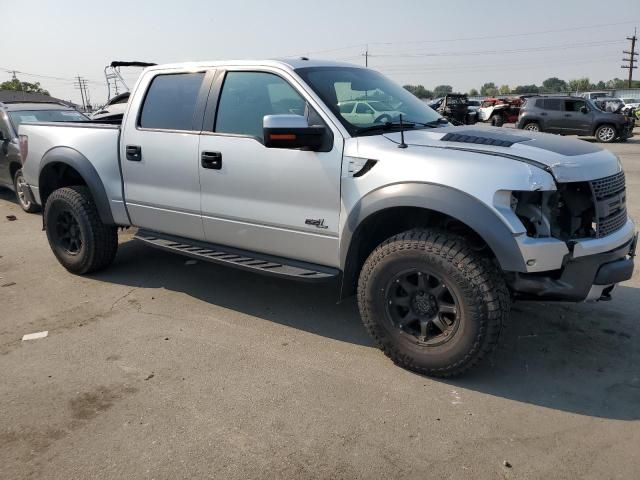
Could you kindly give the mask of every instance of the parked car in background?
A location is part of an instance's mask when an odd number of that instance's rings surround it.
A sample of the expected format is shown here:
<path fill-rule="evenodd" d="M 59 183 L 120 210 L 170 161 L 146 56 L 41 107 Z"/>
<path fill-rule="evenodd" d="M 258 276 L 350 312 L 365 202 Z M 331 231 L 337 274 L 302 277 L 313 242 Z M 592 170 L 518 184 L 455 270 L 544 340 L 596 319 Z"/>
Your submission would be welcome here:
<path fill-rule="evenodd" d="M 86 116 L 74 109 L 66 105 L 57 103 L 0 102 L 0 185 L 15 191 L 18 202 L 23 210 L 30 213 L 38 211 L 39 207 L 25 195 L 25 182 L 22 171 L 21 150 L 17 133 L 20 125 L 24 122 L 73 122 L 89 120 Z"/>
<path fill-rule="evenodd" d="M 497 343 L 509 313 L 511 299 L 578 301 L 608 299 L 617 283 L 631 279 L 637 234 L 626 210 L 625 176 L 616 155 L 591 143 L 528 132 L 452 125 L 406 90 L 370 68 L 304 59 L 275 61 L 241 61 L 176 64 L 145 69 L 131 96 L 122 125 L 23 124 L 20 133 L 28 151 L 23 165 L 34 202 L 44 206 L 45 229 L 53 254 L 68 271 L 83 275 L 109 266 L 117 252 L 119 227 L 137 226 L 136 238 L 152 246 L 207 261 L 292 280 L 315 281 L 339 280 L 341 299 L 357 293 L 362 322 L 383 351 L 400 366 L 441 378 L 461 374 L 488 356 Z M 351 99 L 384 94 L 406 121 L 381 122 L 372 114 L 367 122 L 352 116 L 358 104 L 372 105 Z M 290 114 L 291 106 L 302 106 L 300 114 Z M 390 107 L 374 105 L 380 116 Z"/>
<path fill-rule="evenodd" d="M 359 100 L 357 101 L 345 101 L 338 104 L 342 116 L 350 122 L 356 125 L 365 125 L 373 123 L 382 123 L 389 122 L 397 118 L 401 112 L 400 112 L 387 102 L 379 100 Z"/>
<path fill-rule="evenodd" d="M 439 104 L 436 110 L 438 113 L 455 125 L 466 124 L 475 124 L 477 120 L 477 111 L 469 111 L 469 101 L 466 94 L 447 94 Z"/>
<path fill-rule="evenodd" d="M 482 101 L 480 108 L 478 110 L 478 121 L 487 122 L 493 126 L 500 127 L 505 123 L 512 123 L 516 121 L 523 101 L 521 97 L 497 98 L 490 97 Z"/>
<path fill-rule="evenodd" d="M 597 92 L 586 92 L 581 94 L 580 96 L 584 98 L 592 100 L 598 98 L 609 97 L 610 95 L 611 97 L 610 92 L 605 92 L 599 91 L 601 92 L 595 91 Z"/>
<path fill-rule="evenodd" d="M 600 109 L 594 101 L 584 98 L 567 96 L 565 97 L 537 97 L 529 99 L 521 110 L 516 127 L 520 129 L 568 135 L 593 136 L 600 142 L 609 143 L 617 139 L 625 140 L 633 135 L 634 120 L 622 114 L 607 112 Z"/>
<path fill-rule="evenodd" d="M 126 110 L 130 92 L 125 92 L 114 97 L 106 103 L 106 104 L 91 115 L 91 120 L 99 120 L 102 122 L 112 121 L 115 123 L 120 123 Z"/>

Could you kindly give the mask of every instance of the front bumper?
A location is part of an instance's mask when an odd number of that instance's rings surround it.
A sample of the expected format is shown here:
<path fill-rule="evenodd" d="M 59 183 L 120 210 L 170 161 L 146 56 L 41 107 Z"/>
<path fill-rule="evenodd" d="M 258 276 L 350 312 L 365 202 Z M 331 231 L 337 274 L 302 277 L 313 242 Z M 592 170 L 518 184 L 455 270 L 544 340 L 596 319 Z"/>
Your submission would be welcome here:
<path fill-rule="evenodd" d="M 630 279 L 633 273 L 635 251 L 639 234 L 635 234 L 632 238 L 623 244 L 609 251 L 584 256 L 572 257 L 558 270 L 548 272 L 528 273 L 513 272 L 507 275 L 507 282 L 517 298 L 527 300 L 567 301 L 576 302 L 586 300 L 606 299 L 616 284 Z"/>

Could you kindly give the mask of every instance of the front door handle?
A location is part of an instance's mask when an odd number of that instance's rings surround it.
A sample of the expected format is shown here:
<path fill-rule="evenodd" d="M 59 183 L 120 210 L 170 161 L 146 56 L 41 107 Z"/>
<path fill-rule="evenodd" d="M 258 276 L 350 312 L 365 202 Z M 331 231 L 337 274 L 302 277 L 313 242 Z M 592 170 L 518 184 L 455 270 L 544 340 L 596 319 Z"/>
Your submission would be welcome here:
<path fill-rule="evenodd" d="M 127 145 L 126 148 L 126 156 L 127 160 L 132 161 L 141 161 L 141 146 L 133 145 Z"/>
<path fill-rule="evenodd" d="M 567 117 L 571 117 L 572 115 L 570 114 L 566 114 L 563 116 Z"/>
<path fill-rule="evenodd" d="M 222 166 L 222 156 L 221 152 L 203 151 L 201 154 L 201 164 L 203 168 L 220 170 Z"/>
<path fill-rule="evenodd" d="M 544 112 L 543 112 L 539 114 L 542 116 L 546 116 L 548 114 Z"/>

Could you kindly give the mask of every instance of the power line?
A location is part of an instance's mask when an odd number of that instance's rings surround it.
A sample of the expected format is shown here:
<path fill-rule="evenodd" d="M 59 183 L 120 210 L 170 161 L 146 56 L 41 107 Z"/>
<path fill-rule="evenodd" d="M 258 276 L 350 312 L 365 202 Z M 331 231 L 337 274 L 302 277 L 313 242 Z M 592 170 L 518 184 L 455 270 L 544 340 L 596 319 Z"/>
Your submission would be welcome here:
<path fill-rule="evenodd" d="M 10 73 L 23 75 L 54 80 L 73 82 L 78 79 L 72 77 L 60 77 L 48 75 L 31 73 L 13 69 L 11 69 L 4 67 L 0 67 L 0 70 Z M 103 82 L 96 80 L 92 80 L 90 79 L 86 82 L 93 83 L 98 83 L 102 84 Z"/>
<path fill-rule="evenodd" d="M 559 29 L 548 30 L 529 32 L 522 32 L 510 34 L 494 35 L 470 37 L 465 37 L 445 39 L 415 40 L 411 41 L 375 42 L 362 43 L 328 49 L 308 51 L 298 54 L 284 55 L 287 57 L 295 57 L 303 55 L 310 55 L 334 52 L 357 48 L 361 49 L 371 45 L 380 46 L 416 44 L 439 43 L 496 39 L 519 37 L 544 34 L 565 32 L 589 29 L 632 24 L 638 24 L 640 20 L 629 20 L 621 22 L 597 24 L 586 25 Z"/>
<path fill-rule="evenodd" d="M 553 45 L 515 49 L 501 49 L 486 50 L 464 51 L 436 52 L 406 53 L 369 54 L 369 56 L 378 57 L 411 58 L 430 57 L 453 56 L 488 55 L 501 54 L 508 54 L 517 53 L 550 51 L 599 46 L 610 45 L 620 43 L 620 40 L 605 40 L 607 41 L 587 42 L 558 45 Z"/>

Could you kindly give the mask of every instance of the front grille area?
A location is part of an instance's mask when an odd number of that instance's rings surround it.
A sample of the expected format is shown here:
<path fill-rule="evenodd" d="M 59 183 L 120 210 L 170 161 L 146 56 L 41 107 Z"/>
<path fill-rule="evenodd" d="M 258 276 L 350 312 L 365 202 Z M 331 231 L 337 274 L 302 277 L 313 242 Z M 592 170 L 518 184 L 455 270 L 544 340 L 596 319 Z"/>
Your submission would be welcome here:
<path fill-rule="evenodd" d="M 622 171 L 612 176 L 597 180 L 592 181 L 591 184 L 596 200 L 601 200 L 625 191 L 625 173 Z"/>
<path fill-rule="evenodd" d="M 625 224 L 627 220 L 625 179 L 624 172 L 620 172 L 617 174 L 590 182 L 595 202 L 596 224 L 596 238 L 604 237 L 622 228 Z"/>

